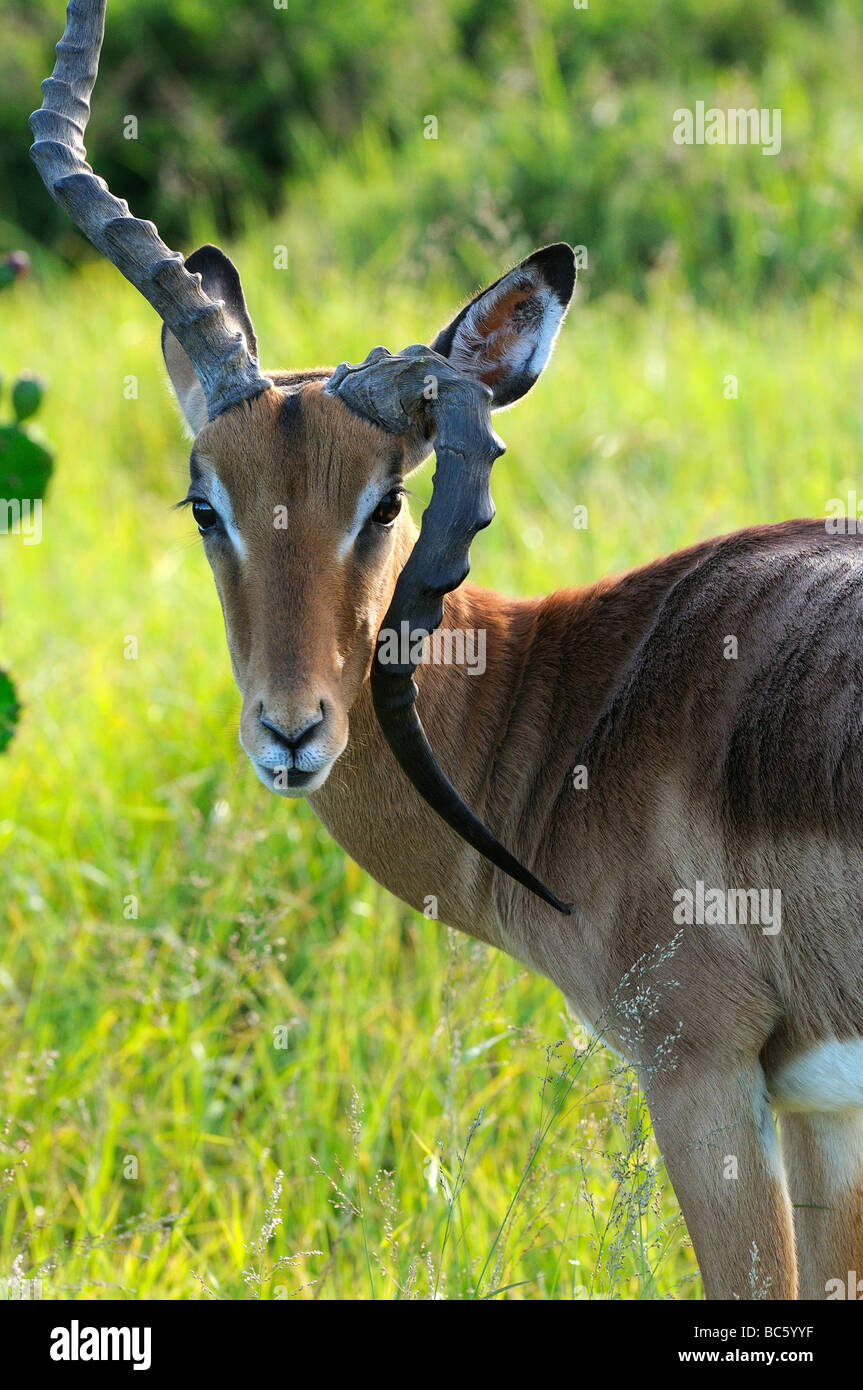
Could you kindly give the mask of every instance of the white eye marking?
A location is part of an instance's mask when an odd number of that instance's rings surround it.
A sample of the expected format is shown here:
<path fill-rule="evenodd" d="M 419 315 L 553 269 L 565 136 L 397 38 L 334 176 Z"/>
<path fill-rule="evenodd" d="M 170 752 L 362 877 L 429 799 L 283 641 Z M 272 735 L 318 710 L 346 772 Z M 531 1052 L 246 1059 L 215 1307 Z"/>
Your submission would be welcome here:
<path fill-rule="evenodd" d="M 396 481 L 390 478 L 388 487 L 382 479 L 374 479 L 366 485 L 359 496 L 352 524 L 340 544 L 338 554 L 340 559 L 346 558 L 363 527 L 376 507 L 396 485 Z"/>
<path fill-rule="evenodd" d="M 231 502 L 227 491 L 214 471 L 207 470 L 207 490 L 210 504 L 217 513 L 232 544 L 239 558 L 245 560 L 246 552 L 246 547 L 237 527 Z"/>

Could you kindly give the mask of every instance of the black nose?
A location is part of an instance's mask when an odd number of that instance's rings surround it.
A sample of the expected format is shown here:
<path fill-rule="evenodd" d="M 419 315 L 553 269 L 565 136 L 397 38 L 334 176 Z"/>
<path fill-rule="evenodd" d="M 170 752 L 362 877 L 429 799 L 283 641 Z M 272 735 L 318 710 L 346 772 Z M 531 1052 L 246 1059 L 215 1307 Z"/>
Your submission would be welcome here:
<path fill-rule="evenodd" d="M 324 720 L 325 714 L 323 701 L 321 701 L 317 712 L 303 727 L 289 731 L 269 718 L 262 707 L 260 714 L 260 721 L 285 747 L 293 753 L 298 752 L 314 731 Z"/>

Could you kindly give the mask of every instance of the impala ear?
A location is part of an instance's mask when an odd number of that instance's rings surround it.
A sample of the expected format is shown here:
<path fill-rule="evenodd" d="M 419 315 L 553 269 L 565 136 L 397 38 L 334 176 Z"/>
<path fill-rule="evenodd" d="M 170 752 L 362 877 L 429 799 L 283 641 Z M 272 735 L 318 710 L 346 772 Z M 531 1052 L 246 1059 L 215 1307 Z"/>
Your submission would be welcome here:
<path fill-rule="evenodd" d="M 568 244 L 558 243 L 537 251 L 472 300 L 435 339 L 430 347 L 448 359 L 456 369 L 493 389 L 492 410 L 514 403 L 531 388 L 546 365 L 573 292 L 576 276 L 574 251 Z"/>
<path fill-rule="evenodd" d="M 252 358 L 257 359 L 257 341 L 246 304 L 239 274 L 231 260 L 218 247 L 205 245 L 193 253 L 184 263 L 191 274 L 200 273 L 204 293 L 212 299 L 224 301 L 224 314 L 229 328 L 243 333 L 248 351 Z M 173 334 L 163 325 L 161 342 L 163 355 L 170 380 L 186 424 L 195 436 L 209 419 L 204 391 L 190 359 Z"/>

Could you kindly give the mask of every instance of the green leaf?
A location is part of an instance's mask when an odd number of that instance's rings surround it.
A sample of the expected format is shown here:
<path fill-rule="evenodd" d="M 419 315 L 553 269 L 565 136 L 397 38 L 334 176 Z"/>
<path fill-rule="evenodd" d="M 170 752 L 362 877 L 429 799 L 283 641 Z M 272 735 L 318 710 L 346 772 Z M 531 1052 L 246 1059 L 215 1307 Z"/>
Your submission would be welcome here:
<path fill-rule="evenodd" d="M 0 671 L 0 754 L 6 749 L 13 735 L 20 713 L 20 706 L 17 700 L 14 684 L 5 671 Z"/>
<path fill-rule="evenodd" d="M 12 404 L 16 419 L 20 423 L 34 415 L 38 410 L 44 396 L 45 387 L 44 383 L 40 378 L 27 374 L 21 374 L 16 380 L 12 389 Z"/>
<path fill-rule="evenodd" d="M 17 425 L 1 425 L 0 430 L 0 497 L 6 501 L 38 498 L 43 496 L 53 469 L 53 455 Z"/>

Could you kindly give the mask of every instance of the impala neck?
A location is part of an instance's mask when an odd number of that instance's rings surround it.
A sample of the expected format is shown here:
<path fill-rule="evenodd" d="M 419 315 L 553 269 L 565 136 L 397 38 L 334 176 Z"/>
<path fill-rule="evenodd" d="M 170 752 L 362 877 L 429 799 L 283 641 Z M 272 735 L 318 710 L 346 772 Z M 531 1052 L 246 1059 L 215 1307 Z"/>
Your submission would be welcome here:
<path fill-rule="evenodd" d="M 565 799 L 568 825 L 579 824 L 584 797 L 572 786 L 578 750 L 615 685 L 670 579 L 667 573 L 650 582 L 651 567 L 633 584 L 634 576 L 538 599 L 512 599 L 466 584 L 447 597 L 441 633 L 463 634 L 475 665 L 422 664 L 417 673 L 419 714 L 441 765 L 467 803 L 512 852 L 562 896 L 584 902 L 575 864 L 554 863 L 549 847 L 557 810 Z M 345 850 L 395 895 L 426 914 L 511 951 L 510 922 L 526 914 L 553 913 L 463 843 L 413 789 L 392 756 L 376 722 L 367 680 L 351 711 L 349 746 L 321 789 L 309 797 L 315 812 Z M 484 642 L 485 671 L 479 671 L 480 642 Z"/>
<path fill-rule="evenodd" d="M 462 842 L 413 789 L 388 748 L 374 716 L 368 680 L 350 712 L 349 746 L 323 787 L 309 798 L 316 813 L 346 851 L 388 889 L 420 911 L 500 945 L 493 917 L 488 909 L 491 866 Z M 505 824 L 508 797 L 499 786 L 495 768 L 524 669 L 527 604 L 513 604 L 497 595 L 465 586 L 447 598 L 442 633 L 464 634 L 476 671 L 480 669 L 484 642 L 485 672 L 471 675 L 466 664 L 422 664 L 417 673 L 419 714 L 440 764 L 471 808 L 494 827 Z M 530 781 L 529 766 L 524 767 L 519 780 Z"/>

